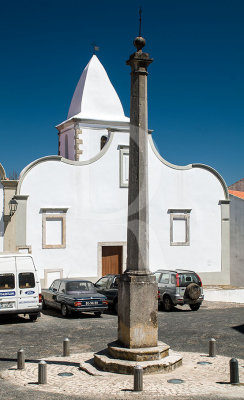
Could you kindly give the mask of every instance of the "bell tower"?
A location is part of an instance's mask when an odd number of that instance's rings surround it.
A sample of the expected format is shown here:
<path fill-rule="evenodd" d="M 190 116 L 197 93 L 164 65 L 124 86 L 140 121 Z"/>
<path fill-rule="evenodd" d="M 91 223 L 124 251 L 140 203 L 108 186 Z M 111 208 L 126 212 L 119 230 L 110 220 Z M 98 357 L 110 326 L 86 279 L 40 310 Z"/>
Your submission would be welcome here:
<path fill-rule="evenodd" d="M 110 132 L 113 128 L 128 127 L 129 123 L 129 119 L 124 114 L 123 108 L 119 98 L 104 68 L 95 53 L 83 71 L 72 98 L 67 118 L 67 120 L 57 126 L 59 133 L 59 155 L 65 158 L 76 161 L 85 161 L 90 159 L 100 152 L 104 144 L 109 138 Z"/>

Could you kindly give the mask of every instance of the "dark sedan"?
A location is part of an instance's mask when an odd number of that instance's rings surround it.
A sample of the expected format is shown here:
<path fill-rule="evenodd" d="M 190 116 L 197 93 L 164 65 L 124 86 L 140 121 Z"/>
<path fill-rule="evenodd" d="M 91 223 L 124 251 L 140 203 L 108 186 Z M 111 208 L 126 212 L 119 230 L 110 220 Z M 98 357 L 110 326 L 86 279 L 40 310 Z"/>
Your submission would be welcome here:
<path fill-rule="evenodd" d="M 68 278 L 70 279 L 58 279 L 53 282 L 49 289 L 42 289 L 43 309 L 50 307 L 60 310 L 63 316 L 66 317 L 72 313 L 70 312 L 93 312 L 98 318 L 108 307 L 107 297 L 99 293 L 92 282 L 84 280 Z"/>

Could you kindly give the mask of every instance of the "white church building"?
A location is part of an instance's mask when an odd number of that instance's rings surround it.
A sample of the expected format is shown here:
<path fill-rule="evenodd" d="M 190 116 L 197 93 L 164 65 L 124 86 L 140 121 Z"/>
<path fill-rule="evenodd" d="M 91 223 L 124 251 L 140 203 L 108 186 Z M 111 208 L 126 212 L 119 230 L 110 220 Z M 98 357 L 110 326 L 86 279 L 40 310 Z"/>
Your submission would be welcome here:
<path fill-rule="evenodd" d="M 0 209 L 3 209 L 3 192 L 7 198 L 14 196 L 18 203 L 17 211 L 8 219 L 6 207 L 0 222 L 0 251 L 12 250 L 32 253 L 39 270 L 43 285 L 46 288 L 56 277 L 82 277 L 95 281 L 105 273 L 119 273 L 126 269 L 126 246 L 127 224 L 129 139 L 130 121 L 125 115 L 119 98 L 97 56 L 93 55 L 83 72 L 75 90 L 69 110 L 67 120 L 57 126 L 59 133 L 59 155 L 43 157 L 29 164 L 21 173 L 19 181 L 7 181 L 2 166 L 0 170 Z M 230 242 L 229 199 L 228 190 L 222 177 L 212 168 L 202 164 L 190 164 L 186 166 L 179 166 L 168 163 L 158 152 L 153 142 L 153 134 L 149 130 L 148 135 L 149 195 L 149 256 L 151 272 L 161 268 L 185 268 L 195 270 L 201 277 L 204 284 L 230 284 Z"/>

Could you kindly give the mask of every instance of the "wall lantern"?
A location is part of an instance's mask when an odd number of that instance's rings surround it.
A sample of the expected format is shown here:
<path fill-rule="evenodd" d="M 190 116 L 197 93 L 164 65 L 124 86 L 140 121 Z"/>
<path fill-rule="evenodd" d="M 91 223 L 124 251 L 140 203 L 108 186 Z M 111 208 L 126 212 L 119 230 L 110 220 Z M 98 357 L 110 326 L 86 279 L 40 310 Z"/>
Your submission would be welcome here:
<path fill-rule="evenodd" d="M 9 202 L 10 217 L 12 217 L 16 211 L 17 209 L 18 204 L 15 198 L 12 198 Z"/>

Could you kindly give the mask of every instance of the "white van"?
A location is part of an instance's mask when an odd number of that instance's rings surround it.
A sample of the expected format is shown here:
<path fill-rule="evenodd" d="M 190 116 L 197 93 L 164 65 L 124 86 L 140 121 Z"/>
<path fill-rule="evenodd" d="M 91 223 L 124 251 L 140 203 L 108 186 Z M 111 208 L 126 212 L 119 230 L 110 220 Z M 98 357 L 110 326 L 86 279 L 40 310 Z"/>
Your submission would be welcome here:
<path fill-rule="evenodd" d="M 28 254 L 8 254 L 0 253 L 0 316 L 3 314 L 28 314 L 31 321 L 35 321 L 40 315 L 40 311 L 42 307 L 42 302 L 40 282 L 38 275 L 32 256 Z"/>

